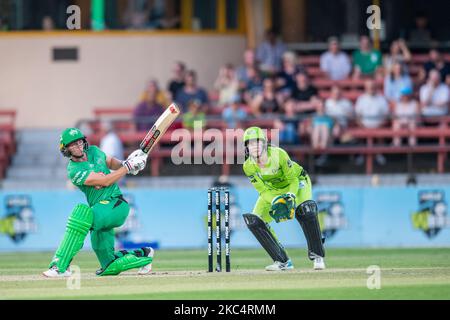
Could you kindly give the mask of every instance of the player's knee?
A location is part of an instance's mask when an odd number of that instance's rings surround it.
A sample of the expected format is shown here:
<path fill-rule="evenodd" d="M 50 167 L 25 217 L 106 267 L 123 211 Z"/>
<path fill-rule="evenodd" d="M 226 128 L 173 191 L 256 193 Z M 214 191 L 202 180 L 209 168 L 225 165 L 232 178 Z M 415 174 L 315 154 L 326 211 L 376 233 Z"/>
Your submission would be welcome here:
<path fill-rule="evenodd" d="M 81 233 L 83 234 L 87 234 L 91 228 L 93 224 L 94 219 L 94 215 L 92 209 L 88 206 L 84 204 L 78 204 L 73 210 L 70 216 L 67 224 L 67 228 Z"/>
<path fill-rule="evenodd" d="M 243 214 L 243 217 L 246 224 L 250 229 L 259 226 L 257 225 L 265 224 L 264 222 L 258 215 L 250 213 L 246 213 L 248 214 Z"/>
<path fill-rule="evenodd" d="M 316 216 L 318 211 L 316 202 L 313 200 L 307 200 L 298 205 L 295 212 L 295 214 L 297 219 L 302 219 L 302 217 L 307 218 Z"/>

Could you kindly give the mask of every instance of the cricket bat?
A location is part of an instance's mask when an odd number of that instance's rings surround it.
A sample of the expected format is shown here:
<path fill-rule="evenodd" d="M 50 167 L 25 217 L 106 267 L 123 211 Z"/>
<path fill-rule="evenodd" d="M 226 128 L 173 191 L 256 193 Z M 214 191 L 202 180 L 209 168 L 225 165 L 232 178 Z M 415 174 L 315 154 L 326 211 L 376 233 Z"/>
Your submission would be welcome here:
<path fill-rule="evenodd" d="M 180 113 L 179 107 L 174 103 L 172 103 L 157 120 L 140 144 L 140 148 L 144 153 L 149 154 L 153 148 Z"/>

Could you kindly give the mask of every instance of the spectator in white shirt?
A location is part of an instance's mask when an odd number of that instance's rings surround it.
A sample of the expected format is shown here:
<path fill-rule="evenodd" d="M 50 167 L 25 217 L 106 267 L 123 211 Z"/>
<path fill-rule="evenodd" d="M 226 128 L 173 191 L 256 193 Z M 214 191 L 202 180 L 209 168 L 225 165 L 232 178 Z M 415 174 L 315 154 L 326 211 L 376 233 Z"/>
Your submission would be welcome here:
<path fill-rule="evenodd" d="M 338 39 L 335 37 L 331 37 L 329 40 L 329 47 L 328 51 L 322 54 L 320 58 L 320 67 L 322 71 L 326 73 L 331 80 L 340 80 L 344 79 L 348 77 L 351 71 L 351 63 L 348 55 L 341 51 L 340 51 Z"/>
<path fill-rule="evenodd" d="M 384 96 L 376 92 L 375 83 L 372 79 L 365 81 L 365 92 L 360 96 L 358 98 L 356 102 L 355 112 L 356 112 L 358 122 L 362 127 L 369 128 L 378 128 L 384 125 L 386 121 L 389 114 L 389 108 L 388 103 Z"/>
<path fill-rule="evenodd" d="M 325 114 L 333 118 L 336 124 L 333 129 L 333 135 L 338 138 L 344 129 L 345 130 L 348 126 L 349 121 L 353 118 L 353 106 L 351 101 L 343 97 L 342 96 L 340 87 L 337 85 L 333 85 L 331 89 L 331 93 L 329 98 L 325 102 Z"/>
<path fill-rule="evenodd" d="M 441 82 L 441 76 L 438 70 L 434 69 L 429 72 L 428 80 L 420 89 L 420 94 L 421 114 L 425 117 L 439 116 L 443 116 L 448 114 L 448 106 L 450 98 L 450 94 L 448 86 L 446 84 Z"/>
<path fill-rule="evenodd" d="M 355 112 L 357 121 L 360 126 L 366 128 L 379 128 L 385 125 L 388 119 L 389 111 L 388 103 L 384 96 L 377 93 L 374 80 L 370 79 L 365 81 L 365 92 L 360 96 L 358 98 L 356 102 Z M 375 159 L 378 164 L 383 165 L 386 163 L 386 159 L 380 154 L 376 154 Z M 363 156 L 359 156 L 356 160 L 356 164 L 362 164 Z"/>

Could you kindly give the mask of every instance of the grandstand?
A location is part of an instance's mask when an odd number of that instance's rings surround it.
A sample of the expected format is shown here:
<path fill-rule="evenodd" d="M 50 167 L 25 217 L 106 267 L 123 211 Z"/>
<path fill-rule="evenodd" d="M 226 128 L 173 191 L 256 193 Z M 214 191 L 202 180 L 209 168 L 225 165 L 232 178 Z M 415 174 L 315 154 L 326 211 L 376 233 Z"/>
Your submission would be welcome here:
<path fill-rule="evenodd" d="M 240 52 L 208 61 L 208 69 L 192 64 L 187 66 L 198 70 L 200 80 L 207 92 L 208 100 L 204 107 L 206 115 L 206 128 L 215 128 L 224 131 L 230 126 L 221 114 L 229 107 L 230 102 L 221 98 L 221 90 L 228 90 L 231 82 L 238 81 L 239 106 L 246 115 L 239 127 L 258 125 L 268 129 L 280 127 L 276 123 L 286 121 L 285 104 L 290 99 L 289 95 L 282 97 L 279 111 L 260 114 L 253 108 L 255 92 L 249 93 L 250 87 L 239 78 L 239 68 L 245 67 L 244 47 L 253 48 L 256 71 L 260 73 L 260 89 L 263 77 L 274 77 L 278 82 L 284 75 L 282 69 L 267 71 L 261 58 L 261 49 L 264 43 L 264 31 L 271 26 L 281 31 L 280 45 L 284 52 L 289 51 L 295 55 L 295 70 L 300 70 L 308 76 L 311 86 L 317 90 L 316 98 L 323 104 L 330 98 L 332 86 L 338 85 L 341 90 L 341 97 L 350 101 L 354 112 L 358 98 L 363 96 L 366 78 L 373 77 L 378 91 L 383 94 L 389 71 L 381 63 L 377 72 L 370 76 L 354 76 L 355 64 L 352 55 L 360 47 L 355 33 L 353 39 L 347 35 L 351 31 L 362 31 L 361 26 L 349 25 L 347 33 L 341 35 L 341 52 L 349 57 L 352 64 L 351 72 L 341 79 L 333 81 L 321 65 L 321 57 L 327 50 L 326 38 L 340 34 L 322 34 L 322 42 L 298 41 L 305 37 L 305 25 L 295 25 L 299 33 L 296 40 L 286 27 L 290 22 L 279 18 L 292 9 L 301 9 L 304 4 L 286 2 L 278 7 L 275 2 L 265 1 L 263 5 L 253 4 L 251 8 L 243 1 L 236 1 L 236 5 L 225 8 L 230 16 L 234 16 L 234 22 L 221 20 L 224 8 L 218 6 L 216 26 L 218 35 L 225 38 L 227 33 L 241 35 L 246 41 L 243 48 L 242 42 L 234 45 Z M 309 112 L 295 111 L 295 119 L 300 123 L 295 143 L 282 144 L 312 175 L 353 173 L 370 174 L 386 174 L 401 173 L 408 176 L 414 173 L 444 173 L 449 171 L 447 156 L 449 149 L 448 141 L 450 134 L 448 108 L 445 114 L 432 117 L 417 114 L 415 128 L 395 129 L 392 124 L 395 118 L 393 102 L 389 101 L 389 114 L 382 126 L 375 128 L 363 128 L 354 113 L 347 127 L 341 129 L 338 135 L 333 134 L 325 148 L 316 148 L 311 140 L 313 119 L 317 106 L 308 106 Z M 0 164 L 0 177 L 4 178 L 4 186 L 13 185 L 22 177 L 29 177 L 35 163 L 49 167 L 34 176 L 37 180 L 45 176 L 63 178 L 63 165 L 54 170 L 53 155 L 41 156 L 34 145 L 40 140 L 48 141 L 49 137 L 55 138 L 63 123 L 80 126 L 88 130 L 89 142 L 99 144 L 103 135 L 102 123 L 111 122 L 124 145 L 125 157 L 137 146 L 145 134 L 145 130 L 137 130 L 135 112 L 139 99 L 136 95 L 125 105 L 123 97 L 104 99 L 108 104 L 78 98 L 72 105 L 81 106 L 78 119 L 69 120 L 61 113 L 55 117 L 61 120 L 61 125 L 48 125 L 47 116 L 42 117 L 39 125 L 45 132 L 35 131 L 26 105 L 20 105 L 18 110 L 9 110 L 7 105 L 2 106 L 0 117 L 5 120 L 1 125 Z M 170 138 L 173 130 L 183 127 L 183 122 L 180 118 L 164 137 L 162 142 L 153 153 L 146 174 L 152 177 L 170 175 L 241 175 L 239 166 L 227 164 L 201 168 L 189 166 L 174 167 L 170 162 L 171 149 L 175 144 Z M 412 85 L 412 98 L 421 104 L 420 88 L 426 84 L 427 64 L 434 63 L 430 49 L 439 48 L 444 66 L 439 67 L 447 71 L 450 60 L 445 41 L 436 41 L 422 44 L 412 41 L 405 43 L 409 56 L 403 61 Z M 169 80 L 169 64 L 157 69 L 157 74 L 138 75 L 139 79 L 153 77 L 161 88 L 159 94 L 164 97 L 159 104 L 164 104 L 177 99 L 165 90 Z M 390 58 L 390 49 L 396 39 L 394 30 L 390 30 L 391 36 L 382 42 L 376 35 L 374 46 L 379 49 L 385 60 Z M 166 6 L 173 18 L 188 7 L 175 1 L 168 1 Z M 183 32 L 189 29 L 192 17 L 181 15 L 183 19 L 169 28 Z M 64 26 L 59 22 L 53 24 L 54 31 L 49 31 L 49 37 L 65 37 L 68 33 L 61 33 Z M 394 145 L 394 139 L 400 137 L 404 139 L 416 137 L 417 145 Z M 214 63 L 213 60 L 233 62 L 229 78 L 221 75 L 224 63 Z M 125 26 L 107 17 L 106 21 L 116 33 Z M 9 29 L 27 29 L 26 24 L 10 20 Z M 205 30 L 209 32 L 206 19 L 208 8 L 198 14 Z M 20 121 L 24 129 L 19 128 L 16 135 L 16 113 L 21 117 L 28 113 L 27 120 Z M 330 155 L 330 160 L 324 165 L 318 165 L 317 159 L 322 155 Z M 355 165 L 350 159 L 364 154 L 363 164 Z M 375 159 L 381 154 L 387 156 L 386 164 L 380 165 Z M 2 39 L 5 45 L 10 41 L 18 41 L 5 33 Z M 143 85 L 127 90 L 127 95 L 141 91 Z M 82 16 L 83 29 L 91 27 L 86 16 Z M 154 116 L 137 120 L 148 124 L 155 120 Z M 44 142 L 43 149 L 47 151 L 53 150 L 50 143 Z M 258 20 L 258 13 L 266 14 L 264 24 Z M 284 89 L 277 82 L 275 90 L 277 94 Z M 313 17 L 315 11 L 323 5 L 319 3 L 310 13 Z M 405 25 L 396 27 L 397 33 L 405 29 Z M 157 33 L 149 31 L 148 37 L 157 37 Z M 448 88 L 449 77 L 441 79 Z M 133 36 L 147 37 L 143 31 Z M 441 21 L 434 16 L 436 26 Z M 84 9 L 85 4 L 75 2 Z M 125 8 L 116 7 L 119 13 Z M 26 6 L 16 10 L 28 10 Z M 40 99 L 49 98 L 43 94 Z"/>
<path fill-rule="evenodd" d="M 446 164 L 447 154 L 449 150 L 448 139 L 450 135 L 449 125 L 450 116 L 426 118 L 426 125 L 420 125 L 414 130 L 395 130 L 388 125 L 382 128 L 374 129 L 368 129 L 359 127 L 355 124 L 342 133 L 357 139 L 361 139 L 361 143 L 352 145 L 331 146 L 324 150 L 311 150 L 308 134 L 304 134 L 300 139 L 305 142 L 298 145 L 285 146 L 292 154 L 309 168 L 310 172 L 314 171 L 314 164 L 308 156 L 324 153 L 338 155 L 367 154 L 364 172 L 368 174 L 374 173 L 374 163 L 373 155 L 380 153 L 402 155 L 404 159 L 396 159 L 397 165 L 392 169 L 405 173 L 409 173 L 419 169 L 422 163 L 426 163 L 425 172 L 432 172 L 443 173 L 449 170 Z M 101 107 L 93 109 L 93 118 L 86 121 L 92 131 L 90 138 L 94 144 L 99 143 L 100 139 L 98 132 L 102 121 L 112 120 L 121 139 L 128 147 L 128 152 L 135 148 L 145 135 L 145 131 L 135 131 L 133 124 L 133 106 L 126 107 Z M 343 89 L 343 96 L 354 103 L 359 96 L 363 94 L 364 80 L 349 78 L 337 81 L 330 80 L 319 68 L 320 55 L 299 56 L 300 63 L 305 66 L 306 72 L 311 76 L 313 85 L 319 89 L 319 97 L 324 100 L 329 97 L 331 86 L 337 84 Z M 227 125 L 220 115 L 225 107 L 217 104 L 218 92 L 212 89 L 209 93 L 211 107 L 207 112 L 207 128 L 219 128 L 225 132 Z M 170 138 L 172 131 L 168 131 L 165 136 L 163 145 L 168 146 L 158 148 L 154 153 L 151 162 L 150 173 L 153 177 L 160 175 L 161 159 L 167 159 L 171 157 Z M 427 55 L 419 54 L 413 54 L 408 66 L 416 89 L 420 87 L 420 80 L 416 77 L 420 69 L 427 60 Z M 412 135 L 426 141 L 414 147 L 406 146 L 391 146 L 392 140 L 395 136 L 406 138 Z M 257 125 L 267 128 L 274 128 L 274 120 L 252 117 L 247 120 L 244 127 Z M 374 141 L 378 138 L 385 138 L 386 144 L 374 146 Z M 419 155 L 420 162 L 414 167 L 414 161 L 411 156 L 415 154 Z M 430 166 L 430 158 L 423 157 L 423 155 L 432 155 L 435 159 L 434 165 Z M 230 169 L 223 165 L 222 174 L 228 174 Z M 378 81 L 379 89 L 383 92 L 383 81 Z M 445 54 L 445 60 L 450 64 L 450 54 Z M 337 171 L 345 173 L 345 165 Z M 307 117 L 303 117 L 300 113 L 298 117 L 308 121 Z M 181 127 L 181 119 L 174 127 Z M 418 90 L 413 94 L 418 98 Z M 248 106 L 244 105 L 241 107 L 248 110 Z M 147 119 L 151 122 L 156 119 Z"/>
<path fill-rule="evenodd" d="M 0 128 L 0 179 L 4 179 L 7 168 L 11 164 L 11 160 L 16 151 L 16 132 L 15 123 L 16 111 L 12 110 L 2 109 L 0 112 L 0 122 L 1 120 Z"/>

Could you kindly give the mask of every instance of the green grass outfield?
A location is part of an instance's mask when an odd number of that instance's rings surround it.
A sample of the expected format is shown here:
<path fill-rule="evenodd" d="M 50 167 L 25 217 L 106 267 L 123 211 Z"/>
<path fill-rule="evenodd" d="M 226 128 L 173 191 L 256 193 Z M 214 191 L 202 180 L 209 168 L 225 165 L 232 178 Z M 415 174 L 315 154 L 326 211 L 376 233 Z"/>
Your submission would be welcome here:
<path fill-rule="evenodd" d="M 274 273 L 264 271 L 264 266 L 271 262 L 262 250 L 240 250 L 236 249 L 232 251 L 232 273 L 206 273 L 207 259 L 206 250 L 164 250 L 156 252 L 152 274 L 140 277 L 133 270 L 114 277 L 95 277 L 97 262 L 93 253 L 83 251 L 74 259 L 73 264 L 78 265 L 81 271 L 80 289 L 67 289 L 67 279 L 45 279 L 41 274 L 51 258 L 51 252 L 30 253 L 0 253 L 0 299 L 183 299 L 191 300 L 200 299 L 445 299 L 450 299 L 450 248 L 437 248 L 433 249 L 327 249 L 327 269 L 322 271 L 313 271 L 311 262 L 307 260 L 305 250 L 290 249 L 289 253 L 297 269 L 291 271 Z M 381 268 L 381 288 L 369 290 L 367 286 L 367 266 L 376 265 Z"/>

